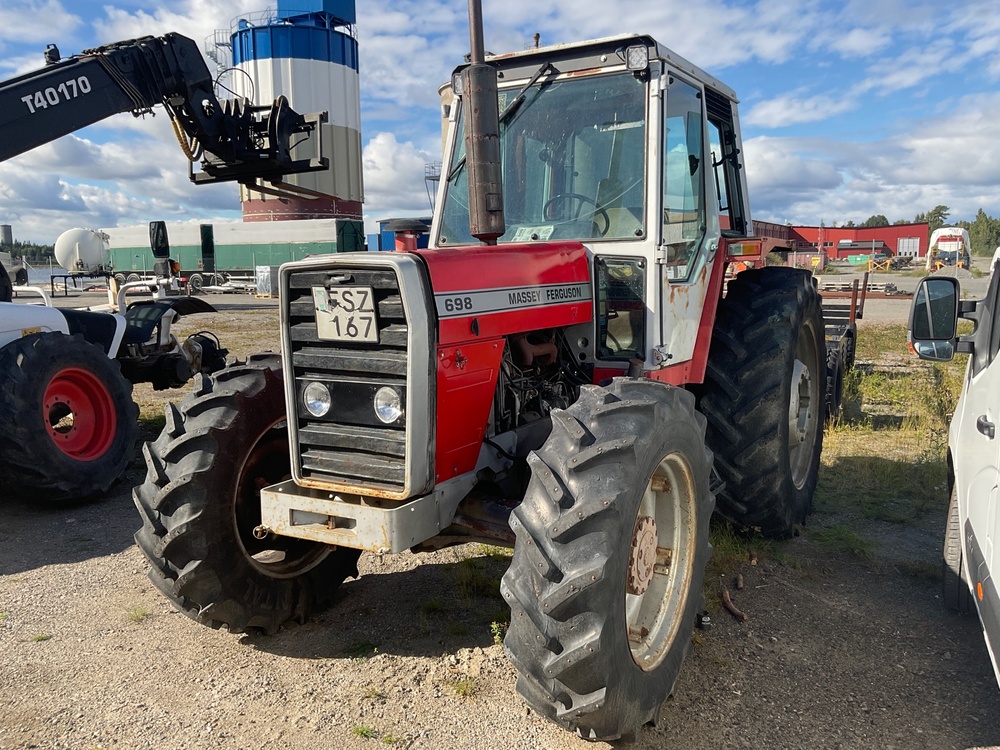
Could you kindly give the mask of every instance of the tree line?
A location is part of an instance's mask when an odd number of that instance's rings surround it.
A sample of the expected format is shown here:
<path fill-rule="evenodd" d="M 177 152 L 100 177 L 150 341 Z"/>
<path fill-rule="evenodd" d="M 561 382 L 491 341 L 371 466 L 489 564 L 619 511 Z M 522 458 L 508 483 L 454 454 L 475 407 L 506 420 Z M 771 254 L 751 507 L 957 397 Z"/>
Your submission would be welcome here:
<path fill-rule="evenodd" d="M 981 207 L 973 221 L 964 220 L 949 222 L 950 208 L 944 205 L 938 205 L 926 213 L 918 213 L 914 219 L 901 219 L 891 222 L 883 214 L 873 215 L 859 225 L 849 221 L 840 226 L 847 228 L 865 228 L 914 223 L 928 223 L 930 233 L 944 226 L 954 226 L 966 229 L 969 234 L 972 254 L 982 256 L 992 256 L 996 248 L 1000 246 L 1000 218 L 990 217 Z"/>
<path fill-rule="evenodd" d="M 50 261 L 54 261 L 54 245 L 42 245 L 30 242 L 16 240 L 11 244 L 0 244 L 0 249 L 10 253 L 15 258 L 22 257 L 31 265 L 46 266 Z"/>

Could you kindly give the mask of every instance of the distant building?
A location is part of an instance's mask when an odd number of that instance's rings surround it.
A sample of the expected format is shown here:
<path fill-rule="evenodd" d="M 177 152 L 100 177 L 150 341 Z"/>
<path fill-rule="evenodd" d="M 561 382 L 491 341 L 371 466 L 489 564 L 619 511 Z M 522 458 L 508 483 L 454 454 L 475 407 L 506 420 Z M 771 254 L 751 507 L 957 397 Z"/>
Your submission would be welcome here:
<path fill-rule="evenodd" d="M 928 251 L 929 227 L 928 223 L 911 223 L 881 227 L 853 228 L 839 227 L 791 226 L 789 239 L 792 244 L 790 248 L 793 252 L 811 252 L 824 251 L 830 260 L 841 260 L 855 255 L 872 254 L 917 258 L 925 258 Z"/>

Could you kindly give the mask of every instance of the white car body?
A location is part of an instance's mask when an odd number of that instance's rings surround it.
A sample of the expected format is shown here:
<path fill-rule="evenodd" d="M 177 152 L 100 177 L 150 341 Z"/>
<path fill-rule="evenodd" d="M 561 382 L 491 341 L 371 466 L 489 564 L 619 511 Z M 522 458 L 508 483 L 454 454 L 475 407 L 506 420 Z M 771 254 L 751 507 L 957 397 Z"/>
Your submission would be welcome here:
<path fill-rule="evenodd" d="M 993 274 L 985 299 L 973 302 L 961 300 L 959 281 L 954 279 L 928 278 L 923 280 L 915 293 L 910 326 L 911 342 L 920 356 L 927 359 L 950 359 L 955 351 L 970 353 L 961 393 L 949 428 L 949 481 L 953 492 L 949 523 L 945 539 L 945 600 L 954 608 L 967 611 L 969 597 L 974 603 L 983 627 L 986 642 L 997 678 L 1000 683 L 997 655 L 1000 646 L 1000 592 L 992 572 L 1000 570 L 1000 514 L 996 511 L 1000 498 L 1000 274 Z M 967 336 L 955 337 L 953 321 L 948 336 L 933 330 L 922 336 L 914 327 L 939 325 L 943 313 L 978 321 L 975 331 Z M 948 601 L 949 547 L 951 551 L 952 576 L 961 569 L 961 579 L 951 591 L 953 601 Z M 955 297 L 946 299 L 944 293 L 951 284 Z"/>

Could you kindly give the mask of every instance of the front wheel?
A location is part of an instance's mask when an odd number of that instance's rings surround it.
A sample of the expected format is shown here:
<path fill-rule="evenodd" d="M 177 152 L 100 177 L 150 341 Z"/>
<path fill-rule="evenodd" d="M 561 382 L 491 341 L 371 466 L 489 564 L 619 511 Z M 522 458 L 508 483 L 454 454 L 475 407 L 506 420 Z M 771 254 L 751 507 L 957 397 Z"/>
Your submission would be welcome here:
<path fill-rule="evenodd" d="M 973 610 L 972 594 L 964 569 L 962 543 L 962 527 L 957 495 L 957 486 L 953 486 L 949 504 L 944 541 L 942 565 L 943 569 L 942 590 L 943 602 L 947 608 L 962 614 L 970 614 Z"/>
<path fill-rule="evenodd" d="M 689 392 L 647 380 L 617 379 L 607 388 L 585 386 L 578 401 L 565 411 L 553 412 L 553 431 L 543 447 L 528 458 L 533 474 L 523 502 L 510 517 L 516 540 L 512 561 L 500 588 L 513 613 L 504 645 L 518 672 L 517 690 L 535 710 L 588 739 L 610 740 L 635 734 L 645 722 L 653 721 L 672 690 L 689 645 L 697 611 L 702 607 L 704 570 L 711 550 L 707 529 L 714 502 L 709 487 L 711 456 L 704 445 L 705 419 L 694 411 L 694 398 Z"/>
<path fill-rule="evenodd" d="M 167 406 L 165 427 L 159 437 L 142 449 L 149 472 L 144 482 L 132 495 L 144 523 L 134 538 L 152 566 L 148 576 L 182 613 L 209 627 L 227 626 L 232 633 L 256 630 L 273 633 L 290 620 L 301 622 L 331 601 L 335 591 L 348 576 L 356 576 L 360 551 L 270 534 L 259 540 L 254 532 L 261 524 L 260 489 L 290 477 L 290 459 L 280 358 L 272 355 L 256 355 L 248 361 L 202 378 L 200 386 L 180 404 Z"/>
<path fill-rule="evenodd" d="M 49 332 L 20 338 L 0 350 L 0 373 L 5 382 L 0 391 L 0 481 L 5 481 L 8 494 L 49 501 L 82 500 L 101 494 L 117 482 L 133 459 L 139 435 L 138 408 L 132 400 L 132 385 L 123 376 L 116 361 L 108 358 L 101 348 L 84 340 L 83 336 Z"/>

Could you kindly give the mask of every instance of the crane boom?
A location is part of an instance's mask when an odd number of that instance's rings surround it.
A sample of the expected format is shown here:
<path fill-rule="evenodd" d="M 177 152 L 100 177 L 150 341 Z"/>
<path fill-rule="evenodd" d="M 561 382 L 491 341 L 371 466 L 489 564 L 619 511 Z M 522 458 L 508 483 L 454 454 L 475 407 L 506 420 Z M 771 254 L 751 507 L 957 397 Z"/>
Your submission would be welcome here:
<path fill-rule="evenodd" d="M 252 186 L 258 179 L 279 183 L 284 175 L 328 168 L 330 162 L 322 154 L 319 124 L 326 120 L 326 113 L 297 114 L 282 96 L 266 107 L 253 105 L 241 99 L 220 100 L 215 96 L 213 79 L 194 41 L 172 32 L 159 38 L 151 36 L 109 44 L 60 61 L 54 45 L 46 53 L 46 66 L 0 83 L 0 162 L 118 113 L 131 112 L 137 117 L 152 113 L 155 105 L 163 105 L 173 121 L 181 145 L 191 162 L 200 161 L 201 171 L 189 170 L 194 182 L 236 181 Z M 316 135 L 306 158 L 294 158 L 291 151 Z"/>

